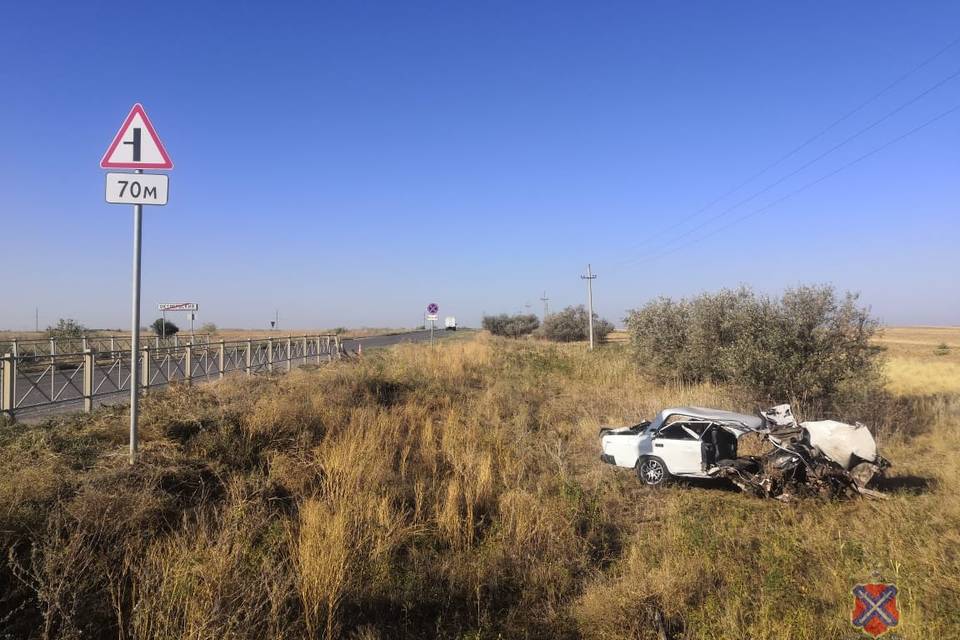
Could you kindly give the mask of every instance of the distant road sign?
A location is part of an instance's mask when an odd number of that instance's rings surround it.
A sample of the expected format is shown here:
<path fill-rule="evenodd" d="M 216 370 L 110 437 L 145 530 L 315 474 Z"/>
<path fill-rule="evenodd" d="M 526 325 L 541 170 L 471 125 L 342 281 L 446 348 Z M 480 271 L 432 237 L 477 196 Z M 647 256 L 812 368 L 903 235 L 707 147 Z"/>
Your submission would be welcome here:
<path fill-rule="evenodd" d="M 179 311 L 198 311 L 198 303 L 162 303 L 158 305 L 158 310 L 163 311 L 168 311 L 172 310 Z"/>
<path fill-rule="evenodd" d="M 167 175 L 155 174 L 120 173 L 106 173 L 106 199 L 107 203 L 128 204 L 167 205 L 169 180 Z"/>
<path fill-rule="evenodd" d="M 432 315 L 436 315 L 438 313 L 439 309 L 438 305 L 435 303 L 430 303 L 427 308 L 427 312 Z"/>
<path fill-rule="evenodd" d="M 156 169 L 173 169 L 173 164 L 143 108 L 138 102 L 133 107 L 108 148 L 100 163 L 101 168 Z"/>

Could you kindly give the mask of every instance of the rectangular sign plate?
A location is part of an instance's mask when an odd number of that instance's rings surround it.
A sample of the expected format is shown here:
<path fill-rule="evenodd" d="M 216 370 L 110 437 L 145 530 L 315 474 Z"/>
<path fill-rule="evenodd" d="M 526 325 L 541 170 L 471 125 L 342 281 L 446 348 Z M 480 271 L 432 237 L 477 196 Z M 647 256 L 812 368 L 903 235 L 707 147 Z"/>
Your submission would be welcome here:
<path fill-rule="evenodd" d="M 438 319 L 438 315 L 436 314 L 428 314 L 427 317 L 428 320 L 435 321 Z"/>
<path fill-rule="evenodd" d="M 123 204 L 166 205 L 168 198 L 168 176 L 157 174 L 114 173 L 106 173 L 106 199 L 107 203 Z"/>
<path fill-rule="evenodd" d="M 161 303 L 157 306 L 159 311 L 173 310 L 182 311 L 198 311 L 198 303 Z"/>

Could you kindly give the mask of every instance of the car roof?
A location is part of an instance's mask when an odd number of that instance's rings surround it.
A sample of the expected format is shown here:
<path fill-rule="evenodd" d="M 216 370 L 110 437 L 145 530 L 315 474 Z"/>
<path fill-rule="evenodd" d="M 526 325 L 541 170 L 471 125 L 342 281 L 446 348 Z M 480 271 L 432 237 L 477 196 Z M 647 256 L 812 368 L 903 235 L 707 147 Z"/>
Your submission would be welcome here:
<path fill-rule="evenodd" d="M 681 416 L 718 422 L 739 427 L 738 431 L 743 432 L 760 430 L 765 427 L 765 421 L 759 416 L 755 416 L 718 409 L 688 406 L 668 408 L 659 412 L 651 424 L 651 429 L 659 429 L 670 418 L 674 416 Z"/>

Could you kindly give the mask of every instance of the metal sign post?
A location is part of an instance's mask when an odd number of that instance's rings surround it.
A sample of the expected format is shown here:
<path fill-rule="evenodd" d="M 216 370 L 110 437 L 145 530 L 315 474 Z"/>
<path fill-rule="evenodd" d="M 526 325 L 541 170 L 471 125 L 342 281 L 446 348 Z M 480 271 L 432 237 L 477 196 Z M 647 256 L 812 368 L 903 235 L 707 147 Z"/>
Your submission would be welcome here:
<path fill-rule="evenodd" d="M 162 314 L 162 337 L 166 339 L 166 322 L 165 320 L 167 311 L 189 311 L 191 315 L 190 317 L 191 323 L 190 332 L 192 337 L 194 333 L 193 324 L 195 313 L 199 308 L 198 303 L 160 303 L 157 308 Z"/>
<path fill-rule="evenodd" d="M 134 218 L 134 242 L 133 253 L 131 346 L 130 405 L 129 447 L 129 463 L 133 465 L 136 461 L 138 442 L 138 408 L 139 374 L 140 367 L 137 366 L 139 347 L 141 272 L 142 214 L 142 205 L 137 203 L 133 206 Z M 143 173 L 138 168 L 135 173 Z"/>
<path fill-rule="evenodd" d="M 134 105 L 101 160 L 100 166 L 105 169 L 114 168 L 133 169 L 135 173 L 108 173 L 106 177 L 106 202 L 116 204 L 132 204 L 134 216 L 134 239 L 133 250 L 131 323 L 129 460 L 132 465 L 136 462 L 138 446 L 138 395 L 140 384 L 140 367 L 138 363 L 140 348 L 141 249 L 142 241 L 142 205 L 166 205 L 168 196 L 168 177 L 164 175 L 143 175 L 143 169 L 171 169 L 173 164 L 140 103 Z"/>
<path fill-rule="evenodd" d="M 430 303 L 427 308 L 427 319 L 429 319 L 431 323 L 430 332 L 430 340 L 432 346 L 434 342 L 434 337 L 435 321 L 437 320 L 439 308 L 436 303 Z"/>

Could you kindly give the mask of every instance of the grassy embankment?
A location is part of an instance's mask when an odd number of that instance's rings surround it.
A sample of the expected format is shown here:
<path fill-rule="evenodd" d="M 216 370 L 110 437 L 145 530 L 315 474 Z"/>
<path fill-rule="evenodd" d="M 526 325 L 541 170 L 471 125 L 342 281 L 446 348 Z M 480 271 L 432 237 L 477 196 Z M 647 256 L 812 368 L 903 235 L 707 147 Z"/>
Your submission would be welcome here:
<path fill-rule="evenodd" d="M 0 536 L 7 562 L 0 571 L 0 633 L 41 637 L 244 637 L 657 638 L 653 617 L 662 614 L 675 638 L 831 638 L 849 636 L 850 587 L 876 571 L 899 585 L 904 638 L 956 637 L 960 632 L 960 411 L 956 397 L 938 396 L 915 402 L 917 419 L 885 427 L 883 453 L 895 462 L 887 501 L 826 502 L 811 500 L 790 504 L 755 499 L 719 488 L 680 486 L 649 492 L 629 472 L 600 465 L 595 434 L 600 424 L 647 417 L 667 404 L 697 404 L 752 410 L 750 400 L 714 387 L 663 388 L 639 379 L 622 345 L 585 354 L 581 345 L 553 346 L 480 338 L 426 346 L 405 345 L 348 363 L 272 378 L 240 379 L 148 396 L 143 408 L 143 463 L 131 469 L 124 460 L 125 412 L 115 409 L 0 431 Z"/>

